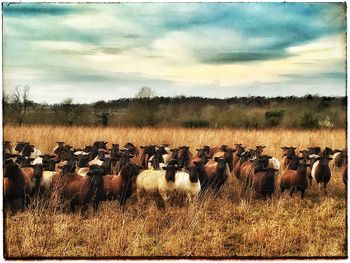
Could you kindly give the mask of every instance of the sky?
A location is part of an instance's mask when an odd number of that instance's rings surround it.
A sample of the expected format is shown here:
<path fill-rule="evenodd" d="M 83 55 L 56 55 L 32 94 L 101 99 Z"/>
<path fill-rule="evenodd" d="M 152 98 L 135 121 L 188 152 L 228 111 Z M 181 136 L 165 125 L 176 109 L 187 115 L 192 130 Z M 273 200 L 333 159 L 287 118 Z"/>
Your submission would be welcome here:
<path fill-rule="evenodd" d="M 73 4 L 35 3 L 9 4 L 3 3 L 3 88 L 8 95 L 17 86 L 30 85 L 30 98 L 37 102 L 57 103 L 69 97 L 80 103 L 88 103 L 100 100 L 111 100 L 126 97 L 132 97 L 144 86 L 152 88 L 158 96 L 197 96 L 221 98 L 239 96 L 303 96 L 307 94 L 317 94 L 323 96 L 344 96 L 346 92 L 346 24 L 344 3 L 151 3 Z"/>

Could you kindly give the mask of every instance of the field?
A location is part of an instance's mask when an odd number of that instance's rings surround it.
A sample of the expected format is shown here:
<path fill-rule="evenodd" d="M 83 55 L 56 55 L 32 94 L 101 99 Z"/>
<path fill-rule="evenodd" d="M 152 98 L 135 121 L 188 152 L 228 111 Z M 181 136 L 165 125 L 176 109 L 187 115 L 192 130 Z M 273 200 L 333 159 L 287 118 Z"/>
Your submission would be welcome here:
<path fill-rule="evenodd" d="M 29 209 L 12 217 L 5 215 L 4 236 L 5 256 L 10 258 L 17 257 L 116 257 L 139 256 L 224 257 L 347 257 L 347 219 L 346 191 L 341 176 L 340 171 L 332 168 L 332 177 L 328 187 L 327 195 L 315 188 L 307 189 L 304 201 L 297 194 L 292 198 L 286 193 L 280 194 L 279 188 L 270 200 L 248 201 L 239 197 L 240 185 L 233 175 L 218 195 L 208 194 L 200 200 L 186 207 L 177 206 L 158 211 L 154 202 L 129 200 L 125 211 L 121 210 L 117 202 L 104 202 L 100 208 L 98 215 L 93 218 L 92 214 L 85 220 L 78 215 L 60 211 L 53 206 L 44 207 L 39 200 L 33 203 Z M 269 130 L 156 128 L 158 129 L 71 127 L 45 126 L 26 126 L 20 127 L 4 126 L 4 139 L 14 142 L 22 140 L 29 141 L 44 152 L 51 153 L 57 141 L 62 140 L 75 147 L 83 147 L 97 140 L 103 140 L 113 143 L 123 144 L 130 141 L 138 146 L 153 143 L 168 143 L 172 146 L 188 145 L 192 151 L 204 144 L 215 146 L 226 144 L 242 143 L 250 147 L 257 145 L 266 145 L 266 153 L 280 158 L 282 146 L 294 146 L 300 149 L 312 146 L 339 148 L 346 148 L 346 130 L 318 130 L 308 131 L 275 129 Z"/>

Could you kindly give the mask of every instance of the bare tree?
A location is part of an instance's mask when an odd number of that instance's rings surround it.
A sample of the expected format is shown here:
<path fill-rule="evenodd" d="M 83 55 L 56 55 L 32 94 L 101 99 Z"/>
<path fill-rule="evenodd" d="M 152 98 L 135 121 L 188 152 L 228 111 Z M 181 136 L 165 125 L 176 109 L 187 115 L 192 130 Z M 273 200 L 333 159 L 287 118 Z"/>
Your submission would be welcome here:
<path fill-rule="evenodd" d="M 2 99 L 3 113 L 4 122 L 5 124 L 8 118 L 8 114 L 10 109 L 10 104 L 11 100 L 10 99 L 10 95 L 6 93 L 4 89 L 3 88 L 3 92 L 2 96 L 3 95 Z"/>
<path fill-rule="evenodd" d="M 154 126 L 159 123 L 158 112 L 158 105 L 155 99 L 154 100 L 155 92 L 151 88 L 147 87 L 142 87 L 136 94 L 134 100 L 130 103 L 129 108 L 129 114 L 128 118 L 130 123 L 139 127 L 146 126 Z"/>
<path fill-rule="evenodd" d="M 156 94 L 155 93 L 151 88 L 147 87 L 142 87 L 135 95 L 134 97 L 138 99 L 143 99 L 147 98 L 149 99 L 155 97 Z"/>
<path fill-rule="evenodd" d="M 99 122 L 101 122 L 103 126 L 107 126 L 109 125 L 110 117 L 112 110 L 110 104 L 105 102 L 106 101 L 101 100 L 94 103 L 93 108 L 93 112 L 92 112 L 95 117 L 98 118 Z"/>
<path fill-rule="evenodd" d="M 28 85 L 24 85 L 26 86 L 22 87 L 18 84 L 10 96 L 10 105 L 12 109 L 15 113 L 17 122 L 19 126 L 21 126 L 23 122 L 24 118 L 30 107 L 32 107 L 35 105 L 33 101 L 29 100 L 29 96 L 30 86 Z"/>
<path fill-rule="evenodd" d="M 76 112 L 77 105 L 73 103 L 73 98 L 65 98 L 61 103 L 54 105 L 54 111 L 58 114 L 60 118 L 62 123 L 65 125 L 72 125 L 76 116 Z"/>

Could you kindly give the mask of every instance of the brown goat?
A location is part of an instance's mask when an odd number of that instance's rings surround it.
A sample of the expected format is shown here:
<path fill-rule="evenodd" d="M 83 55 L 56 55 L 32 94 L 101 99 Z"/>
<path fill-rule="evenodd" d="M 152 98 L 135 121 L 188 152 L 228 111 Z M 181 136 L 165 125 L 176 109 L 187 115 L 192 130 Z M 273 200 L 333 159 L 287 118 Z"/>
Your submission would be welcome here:
<path fill-rule="evenodd" d="M 290 155 L 288 154 L 293 154 L 293 150 L 295 154 L 295 149 L 296 149 L 295 147 L 283 146 L 282 148 L 281 146 L 282 152 L 282 157 L 281 155 L 282 159 L 284 156 Z"/>
<path fill-rule="evenodd" d="M 89 171 L 86 176 L 81 176 L 75 173 L 70 173 L 63 175 L 60 179 L 55 181 L 58 185 L 56 185 L 52 188 L 56 189 L 58 196 L 63 200 L 69 200 L 72 212 L 74 212 L 76 205 L 81 205 L 81 215 L 85 216 L 87 208 L 89 203 L 93 203 L 93 210 L 95 214 L 98 210 L 99 202 L 104 199 L 104 189 L 103 170 L 100 166 L 96 165 L 91 165 Z"/>
<path fill-rule="evenodd" d="M 279 170 L 272 168 L 267 168 L 265 169 L 259 170 L 254 174 L 252 182 L 252 188 L 255 194 L 255 198 L 264 197 L 268 196 L 271 197 L 271 196 L 274 192 L 275 188 L 275 173 Z"/>
<path fill-rule="evenodd" d="M 265 147 L 266 149 L 266 146 L 258 145 L 257 147 L 256 145 L 256 150 L 257 156 L 258 156 L 262 155 L 262 153 L 264 149 Z"/>
<path fill-rule="evenodd" d="M 218 152 L 213 155 L 212 159 L 219 158 L 225 158 L 228 164 L 231 173 L 232 169 L 233 171 L 234 165 L 234 152 L 236 152 L 236 150 L 232 148 L 227 147 L 222 151 Z"/>
<path fill-rule="evenodd" d="M 23 209 L 28 205 L 29 201 L 29 197 L 32 191 L 32 185 L 31 175 L 29 170 L 25 171 L 18 166 L 18 164 L 10 162 L 12 163 L 5 163 L 4 172 L 3 184 L 4 190 L 4 205 L 9 207 L 14 214 L 17 209 L 16 204 L 19 200 L 21 209 Z"/>
<path fill-rule="evenodd" d="M 296 155 L 295 150 L 297 148 L 293 147 L 289 147 L 285 146 L 280 148 L 282 149 L 282 160 L 281 165 L 282 171 L 284 170 L 288 170 L 288 165 L 291 159 L 292 158 L 287 158 L 289 157 L 287 156 L 292 157 Z"/>
<path fill-rule="evenodd" d="M 225 183 L 229 176 L 230 172 L 229 173 L 229 168 L 225 159 L 226 158 L 215 158 L 215 160 L 210 160 L 205 164 L 204 169 L 206 176 L 207 181 L 207 185 L 213 189 L 217 190 Z"/>
<path fill-rule="evenodd" d="M 283 193 L 285 189 L 290 189 L 290 197 L 295 192 L 301 191 L 301 198 L 305 197 L 304 196 L 304 192 L 308 186 L 308 179 L 306 174 L 306 170 L 309 165 L 311 164 L 307 164 L 305 159 L 302 157 L 298 157 L 299 159 L 297 170 L 286 170 L 282 175 L 280 184 L 281 190 L 282 194 Z"/>
<path fill-rule="evenodd" d="M 190 162 L 191 165 L 197 166 L 197 164 L 195 163 L 204 162 L 205 165 L 208 162 L 209 158 L 209 154 L 206 150 L 206 148 L 202 148 L 200 149 L 196 149 L 197 151 L 197 155 L 192 158 Z M 206 147 L 208 147 L 207 145 Z"/>
<path fill-rule="evenodd" d="M 124 165 L 130 162 L 135 163 L 133 162 L 137 162 L 136 160 L 132 160 L 135 156 L 136 155 L 132 154 L 127 150 L 120 150 L 120 151 L 117 156 L 119 157 L 119 161 L 118 159 L 115 169 L 115 174 L 119 174 L 119 173 Z M 141 164 L 141 160 L 140 158 L 140 162 Z"/>
<path fill-rule="evenodd" d="M 264 156 L 259 156 L 256 158 L 258 159 L 245 161 L 241 166 L 240 169 L 240 179 L 242 183 L 242 191 L 244 192 L 252 185 L 253 177 L 256 171 L 262 170 L 268 167 L 269 163 L 269 159 L 273 158 L 271 156 L 263 155 Z"/>
<path fill-rule="evenodd" d="M 242 164 L 247 161 L 254 157 L 254 155 L 253 151 L 249 150 L 245 151 L 240 154 L 237 154 L 238 158 L 239 158 L 235 165 L 234 166 L 234 173 L 235 177 L 239 180 L 241 180 L 241 178 L 240 169 Z"/>
<path fill-rule="evenodd" d="M 106 199 L 118 199 L 121 206 L 125 205 L 126 201 L 131 195 L 134 189 L 135 181 L 136 176 L 140 173 L 140 167 L 134 164 L 128 163 L 123 166 L 119 174 L 120 175 L 107 175 L 103 177 L 104 183 L 104 188 Z"/>
<path fill-rule="evenodd" d="M 239 158 L 240 154 L 242 154 L 245 150 L 245 146 L 242 146 L 242 144 L 234 144 L 236 145 L 232 148 L 237 151 L 234 152 L 233 159 L 233 163 L 234 171 L 236 166 L 236 165 L 239 161 L 240 157 Z"/>

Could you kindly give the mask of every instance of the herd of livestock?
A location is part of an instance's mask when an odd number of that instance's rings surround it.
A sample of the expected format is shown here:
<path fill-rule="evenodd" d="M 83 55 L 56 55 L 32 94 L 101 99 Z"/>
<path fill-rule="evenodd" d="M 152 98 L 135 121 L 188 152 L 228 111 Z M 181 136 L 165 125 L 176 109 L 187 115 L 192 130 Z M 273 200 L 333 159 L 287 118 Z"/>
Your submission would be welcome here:
<path fill-rule="evenodd" d="M 183 196 L 188 203 L 196 198 L 200 198 L 205 191 L 217 191 L 227 183 L 230 176 L 234 176 L 241 183 L 241 194 L 249 193 L 256 198 L 269 197 L 275 192 L 276 174 L 280 174 L 279 183 L 281 191 L 289 190 L 291 195 L 296 192 L 300 192 L 303 199 L 306 188 L 311 187 L 312 182 L 323 186 L 325 193 L 327 184 L 331 177 L 331 166 L 341 170 L 345 186 L 347 182 L 347 150 L 313 147 L 297 151 L 295 147 L 282 147 L 281 159 L 263 154 L 265 146 L 258 146 L 254 149 L 249 149 L 241 144 L 236 144 L 231 147 L 224 145 L 217 147 L 204 146 L 194 155 L 188 146 L 170 148 L 168 144 L 156 145 L 150 145 L 137 147 L 132 143 L 128 143 L 121 147 L 117 144 L 112 144 L 109 150 L 105 141 L 97 141 L 83 149 L 76 149 L 62 142 L 57 142 L 57 146 L 53 150 L 53 155 L 43 153 L 28 142 L 18 142 L 13 146 L 11 142 L 3 141 L 3 165 L 4 207 L 14 212 L 19 209 L 25 209 L 33 198 L 56 198 L 61 202 L 68 202 L 72 211 L 79 205 L 83 215 L 90 204 L 96 212 L 101 201 L 117 199 L 123 208 L 129 196 L 136 192 L 137 200 L 145 196 L 156 197 L 163 201 L 163 205 L 168 205 L 171 197 Z"/>

